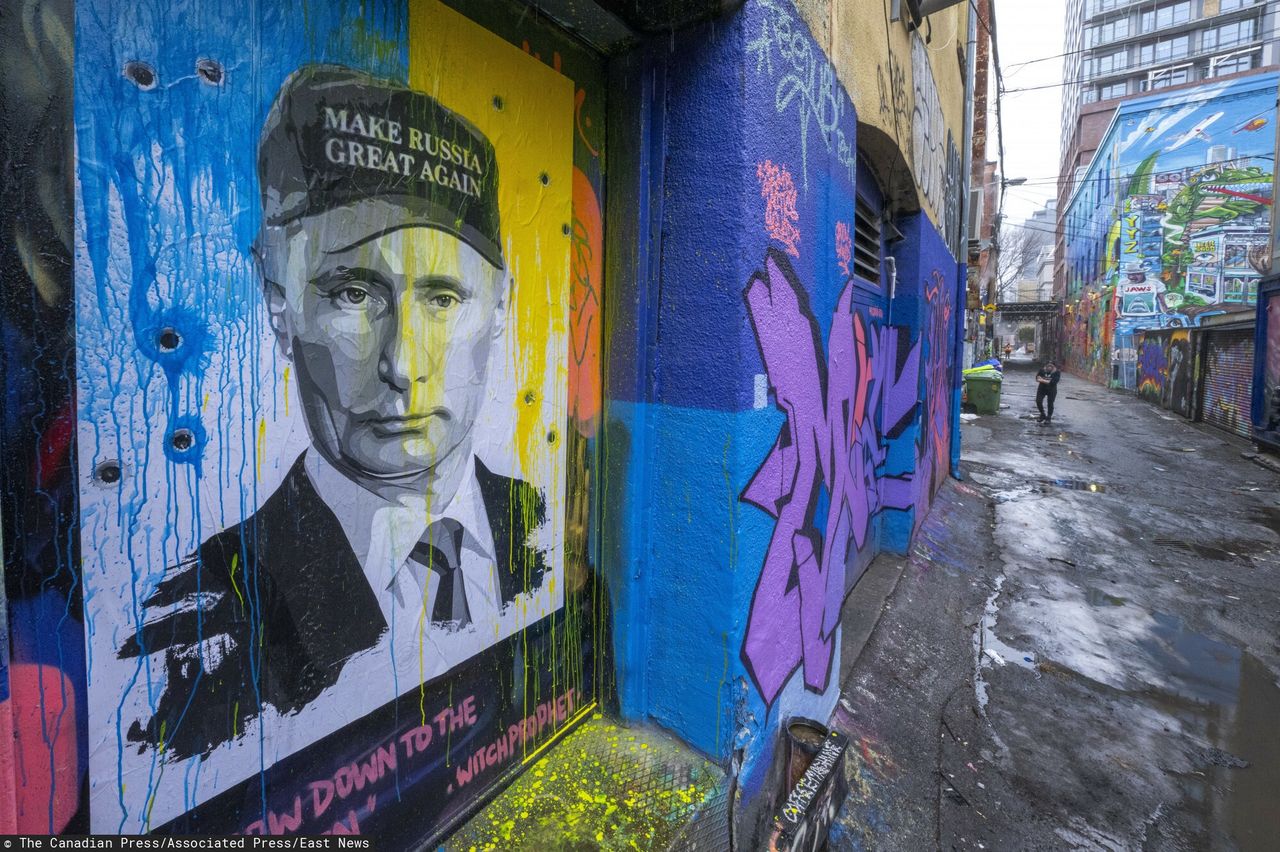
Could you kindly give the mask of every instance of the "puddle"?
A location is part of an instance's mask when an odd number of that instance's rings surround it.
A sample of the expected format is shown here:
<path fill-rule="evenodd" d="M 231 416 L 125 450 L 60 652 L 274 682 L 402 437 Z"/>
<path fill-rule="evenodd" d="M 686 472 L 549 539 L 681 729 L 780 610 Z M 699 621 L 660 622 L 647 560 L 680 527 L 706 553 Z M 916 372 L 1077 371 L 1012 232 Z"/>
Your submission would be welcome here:
<path fill-rule="evenodd" d="M 1248 652 L 1189 630 L 1178 617 L 1154 612 L 1148 636 L 1138 642 L 1169 680 L 1171 688 L 1157 688 L 1150 693 L 1165 711 L 1181 719 L 1185 735 L 1210 744 L 1208 748 L 1191 749 L 1192 758 L 1202 775 L 1183 778 L 1189 786 L 1184 805 L 1199 814 L 1206 824 L 1223 821 L 1242 851 L 1272 849 L 1280 832 L 1280 808 L 1276 807 L 1274 791 L 1280 788 L 1280 738 L 1274 729 L 1280 716 L 1280 684 L 1264 664 Z"/>
<path fill-rule="evenodd" d="M 1000 504 L 1018 501 L 1026 497 L 1030 497 L 1035 495 L 1035 490 L 1026 486 L 1003 490 L 997 490 L 992 492 L 992 497 L 995 503 Z"/>
<path fill-rule="evenodd" d="M 1280 530 L 1280 507 L 1272 506 L 1258 506 L 1250 518 L 1268 527 L 1273 530 Z"/>
<path fill-rule="evenodd" d="M 989 701 L 988 690 L 983 671 L 993 667 L 1003 667 L 1011 663 L 1038 673 L 1035 654 L 1018 650 L 1000 640 L 995 632 L 999 609 L 997 602 L 1006 578 L 1002 575 L 995 578 L 995 588 L 985 603 L 983 616 L 973 636 L 973 643 L 976 662 L 974 683 L 975 695 L 980 709 L 984 711 Z"/>
<path fill-rule="evenodd" d="M 1249 554 L 1261 551 L 1267 546 L 1261 542 L 1241 540 L 1232 543 L 1230 551 L 1224 546 L 1187 540 L 1156 538 L 1152 541 L 1156 546 L 1177 549 L 1192 553 L 1204 559 L 1227 562 L 1237 560 L 1249 561 Z"/>
<path fill-rule="evenodd" d="M 1091 606 L 1098 607 L 1121 607 L 1127 605 L 1127 599 L 1122 597 L 1109 594 L 1099 589 L 1090 587 L 1086 589 L 1086 600 Z"/>
<path fill-rule="evenodd" d="M 1275 850 L 1280 832 L 1280 812 L 1274 791 L 1280 790 L 1280 736 L 1275 732 L 1280 715 L 1280 679 L 1258 658 L 1237 646 L 1208 637 L 1188 628 L 1181 618 L 1160 612 L 1131 609 L 1138 619 L 1131 658 L 1117 660 L 1144 684 L 1132 693 L 1177 722 L 1166 727 L 1169 748 L 1179 752 L 1186 761 L 1182 770 L 1164 769 L 1178 785 L 1182 800 L 1167 803 L 1179 814 L 1178 825 L 1191 849 Z M 1086 589 L 1087 602 L 1096 607 L 1133 606 L 1126 599 L 1094 589 Z M 988 624 L 994 625 L 997 590 L 988 601 L 986 612 L 973 641 L 977 650 L 980 635 L 990 638 Z M 987 691 L 982 671 L 993 666 L 980 663 L 975 682 L 980 703 Z M 1076 670 L 1045 659 L 1039 668 L 1044 672 Z"/>
<path fill-rule="evenodd" d="M 1074 479 L 1038 479 L 1032 481 L 1038 484 L 1069 490 L 1083 491 L 1095 493 L 1103 493 L 1107 491 L 1107 486 L 1100 483 Z"/>

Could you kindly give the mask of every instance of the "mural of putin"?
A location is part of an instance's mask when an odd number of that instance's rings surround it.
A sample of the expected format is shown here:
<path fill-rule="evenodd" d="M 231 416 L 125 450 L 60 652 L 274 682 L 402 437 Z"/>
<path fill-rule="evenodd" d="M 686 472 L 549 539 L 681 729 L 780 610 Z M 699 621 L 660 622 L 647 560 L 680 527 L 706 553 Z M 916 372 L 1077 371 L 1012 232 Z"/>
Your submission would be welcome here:
<path fill-rule="evenodd" d="M 147 601 L 145 625 L 121 647 L 121 657 L 163 653 L 166 684 L 149 722 L 134 724 L 129 740 L 160 747 L 177 759 L 210 752 L 268 706 L 282 714 L 297 712 L 334 684 L 352 658 L 398 636 L 402 645 L 427 631 L 474 632 L 476 651 L 495 640 L 495 623 L 505 607 L 540 585 L 547 565 L 530 537 L 545 518 L 545 501 L 532 485 L 491 472 L 474 452 L 476 418 L 490 390 L 486 381 L 491 349 L 504 331 L 510 279 L 503 256 L 497 199 L 498 166 L 491 143 L 472 125 L 425 94 L 344 67 L 306 66 L 285 81 L 266 118 L 257 153 L 263 223 L 255 249 L 272 333 L 294 374 L 311 445 L 256 513 L 204 542 L 195 554 L 170 570 Z"/>

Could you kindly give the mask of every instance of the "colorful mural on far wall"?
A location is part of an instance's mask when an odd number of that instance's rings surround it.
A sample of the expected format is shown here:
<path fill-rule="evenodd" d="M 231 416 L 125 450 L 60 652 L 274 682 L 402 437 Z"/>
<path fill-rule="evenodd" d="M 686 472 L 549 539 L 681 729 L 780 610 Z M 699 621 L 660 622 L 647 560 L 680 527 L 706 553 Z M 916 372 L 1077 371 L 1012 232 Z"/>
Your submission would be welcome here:
<path fill-rule="evenodd" d="M 1068 278 L 1063 355 L 1069 367 L 1093 379 L 1135 389 L 1138 371 L 1135 332 L 1145 329 L 1194 327 L 1211 315 L 1252 309 L 1268 262 L 1274 162 L 1277 75 L 1266 74 L 1136 100 L 1120 107 L 1086 174 L 1079 180 L 1067 212 Z"/>

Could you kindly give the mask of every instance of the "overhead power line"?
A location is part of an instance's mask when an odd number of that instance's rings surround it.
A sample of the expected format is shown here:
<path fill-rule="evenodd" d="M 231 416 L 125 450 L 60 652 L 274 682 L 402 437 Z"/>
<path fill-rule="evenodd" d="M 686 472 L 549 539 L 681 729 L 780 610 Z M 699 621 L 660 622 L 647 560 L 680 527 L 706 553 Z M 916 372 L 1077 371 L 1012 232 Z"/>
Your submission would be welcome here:
<path fill-rule="evenodd" d="M 1095 182 L 1101 182 L 1109 179 L 1121 181 L 1131 177 L 1133 173 L 1124 173 L 1118 177 L 1096 176 L 1089 178 L 1082 178 L 1078 181 L 1067 178 L 1052 175 L 1029 177 L 1023 182 L 1007 187 L 1011 189 L 1039 186 L 1048 186 L 1061 185 L 1066 183 L 1083 184 Z M 1248 154 L 1196 164 L 1198 166 L 1207 166 L 1251 160 L 1274 160 L 1274 154 Z"/>

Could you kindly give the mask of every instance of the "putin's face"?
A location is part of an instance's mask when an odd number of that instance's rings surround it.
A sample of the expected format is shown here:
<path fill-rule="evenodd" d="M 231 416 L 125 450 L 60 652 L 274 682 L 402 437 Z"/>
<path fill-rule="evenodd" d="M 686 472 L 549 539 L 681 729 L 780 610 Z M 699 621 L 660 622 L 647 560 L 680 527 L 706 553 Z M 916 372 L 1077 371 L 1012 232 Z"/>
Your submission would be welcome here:
<path fill-rule="evenodd" d="M 403 227 L 369 235 L 368 225 L 338 211 L 338 215 L 312 217 L 293 229 L 264 240 L 263 251 L 269 309 L 279 345 L 293 364 L 312 442 L 332 462 L 352 475 L 383 481 L 407 480 L 427 475 L 442 461 L 469 451 L 471 429 L 485 397 L 487 366 L 491 348 L 504 326 L 506 276 L 466 243 L 447 233 L 424 226 Z"/>

